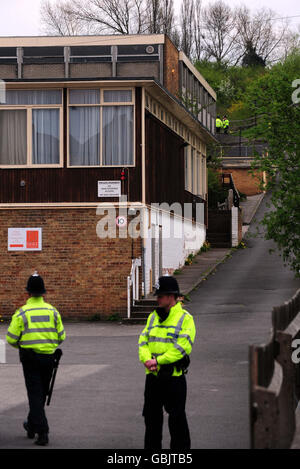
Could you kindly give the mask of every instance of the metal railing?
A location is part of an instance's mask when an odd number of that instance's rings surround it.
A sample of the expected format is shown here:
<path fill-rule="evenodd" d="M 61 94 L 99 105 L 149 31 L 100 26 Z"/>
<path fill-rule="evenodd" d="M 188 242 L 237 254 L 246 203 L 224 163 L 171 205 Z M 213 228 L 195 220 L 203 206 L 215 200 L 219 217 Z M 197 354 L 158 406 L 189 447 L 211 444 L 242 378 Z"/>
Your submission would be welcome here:
<path fill-rule="evenodd" d="M 135 304 L 135 301 L 139 300 L 139 269 L 141 266 L 141 258 L 135 258 L 137 259 L 132 259 L 132 263 L 130 275 L 127 278 L 127 315 L 128 319 L 130 318 L 131 314 L 131 306 Z"/>
<path fill-rule="evenodd" d="M 221 148 L 221 153 L 222 157 L 227 158 L 231 157 L 232 158 L 239 158 L 237 157 L 246 158 L 252 158 L 256 156 L 257 154 L 261 156 L 264 154 L 265 150 L 265 146 L 261 144 L 249 145 L 238 145 L 234 144 L 236 145 L 223 145 Z"/>

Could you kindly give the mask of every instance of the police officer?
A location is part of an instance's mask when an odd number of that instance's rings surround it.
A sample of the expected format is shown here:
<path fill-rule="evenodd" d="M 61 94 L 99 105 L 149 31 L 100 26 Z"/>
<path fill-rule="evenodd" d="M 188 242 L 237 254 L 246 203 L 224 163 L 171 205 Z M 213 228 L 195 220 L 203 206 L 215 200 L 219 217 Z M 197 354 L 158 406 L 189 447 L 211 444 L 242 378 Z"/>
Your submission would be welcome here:
<path fill-rule="evenodd" d="M 228 134 L 229 126 L 229 120 L 226 115 L 224 115 L 223 120 L 223 125 L 224 133 L 227 134 Z"/>
<path fill-rule="evenodd" d="M 216 132 L 219 133 L 220 133 L 222 128 L 223 128 L 223 123 L 219 115 L 218 115 L 216 119 Z"/>
<path fill-rule="evenodd" d="M 63 342 L 66 336 L 63 326 L 60 314 L 54 306 L 45 302 L 42 295 L 46 293 L 43 279 L 36 271 L 28 280 L 26 289 L 28 293 L 29 297 L 25 305 L 18 309 L 13 316 L 6 336 L 7 342 L 14 347 L 19 348 L 20 360 L 22 364 L 29 403 L 29 412 L 27 420 L 23 425 L 27 433 L 28 438 L 34 439 L 36 433 L 38 436 L 35 442 L 38 445 L 47 445 L 49 441 L 48 437 L 49 429 L 47 420 L 44 409 L 46 398 L 48 392 L 54 364 L 53 354 L 57 346 Z"/>
<path fill-rule="evenodd" d="M 185 412 L 186 394 L 187 389 L 185 374 L 189 363 L 189 359 L 196 332 L 193 318 L 187 311 L 183 309 L 178 299 L 180 295 L 178 283 L 174 277 L 164 276 L 159 278 L 156 291 L 158 307 L 149 315 L 146 326 L 139 338 L 139 357 L 146 370 L 146 378 L 143 414 L 145 422 L 145 436 L 144 445 L 145 449 L 162 449 L 163 407 L 169 415 L 169 428 L 171 437 L 170 448 L 176 450 L 189 449 L 191 444 L 189 430 Z"/>

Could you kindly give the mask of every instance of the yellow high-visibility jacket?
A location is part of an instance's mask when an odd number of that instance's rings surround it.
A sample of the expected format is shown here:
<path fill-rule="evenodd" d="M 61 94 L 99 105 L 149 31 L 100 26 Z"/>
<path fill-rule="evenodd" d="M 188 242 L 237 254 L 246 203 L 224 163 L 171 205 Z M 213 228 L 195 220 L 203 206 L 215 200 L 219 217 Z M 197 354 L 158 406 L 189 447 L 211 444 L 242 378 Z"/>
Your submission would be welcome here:
<path fill-rule="evenodd" d="M 216 121 L 216 127 L 219 128 L 223 128 L 223 121 L 221 119 L 217 118 Z"/>
<path fill-rule="evenodd" d="M 181 359 L 186 355 L 190 355 L 196 334 L 196 329 L 192 315 L 182 308 L 181 303 L 177 302 L 170 310 L 168 317 L 164 321 L 160 323 L 158 314 L 154 311 L 149 315 L 146 326 L 139 337 L 139 360 L 144 363 L 152 358 L 156 358 L 158 365 L 158 372 L 150 372 L 146 367 L 146 374 L 151 373 L 157 375 L 161 365 L 174 363 Z M 183 374 L 182 370 L 177 371 L 175 367 L 172 376 L 179 376 Z"/>
<path fill-rule="evenodd" d="M 52 354 L 58 346 L 65 340 L 66 336 L 60 314 L 55 307 L 50 304 L 45 302 L 42 296 L 38 297 L 31 297 L 27 300 L 26 304 L 17 310 L 12 317 L 6 337 L 7 342 L 11 345 L 17 348 L 29 348 L 38 353 Z"/>

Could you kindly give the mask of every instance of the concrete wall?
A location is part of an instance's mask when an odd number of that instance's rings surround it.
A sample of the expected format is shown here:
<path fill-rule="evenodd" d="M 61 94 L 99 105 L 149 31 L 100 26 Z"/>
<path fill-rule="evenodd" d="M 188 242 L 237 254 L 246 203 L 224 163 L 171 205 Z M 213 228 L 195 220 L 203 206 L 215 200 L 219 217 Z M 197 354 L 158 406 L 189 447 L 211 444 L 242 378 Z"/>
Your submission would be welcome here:
<path fill-rule="evenodd" d="M 206 236 L 206 229 L 204 223 L 204 212 L 202 223 L 193 223 L 187 219 L 182 220 L 181 218 L 174 216 L 169 217 L 167 213 L 161 212 L 157 212 L 153 210 L 150 214 L 148 211 L 148 219 L 147 238 L 145 241 L 145 291 L 146 295 L 151 292 L 151 270 L 152 272 L 152 285 L 154 285 L 158 279 L 159 275 L 171 274 L 177 269 L 183 266 L 187 256 L 191 253 L 196 254 L 204 243 Z M 159 269 L 159 251 L 161 247 L 161 272 Z M 161 243 L 159 239 L 159 227 L 161 227 Z M 153 249 L 155 250 L 154 261 L 153 267 Z M 155 235 L 156 239 L 152 240 L 151 235 Z"/>

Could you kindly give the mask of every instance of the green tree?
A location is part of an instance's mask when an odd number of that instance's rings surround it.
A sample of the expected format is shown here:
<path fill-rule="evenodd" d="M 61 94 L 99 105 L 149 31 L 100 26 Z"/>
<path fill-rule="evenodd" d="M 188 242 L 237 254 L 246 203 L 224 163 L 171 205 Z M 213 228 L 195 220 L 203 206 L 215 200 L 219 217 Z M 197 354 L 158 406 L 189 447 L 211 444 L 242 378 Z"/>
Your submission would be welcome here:
<path fill-rule="evenodd" d="M 266 238 L 274 240 L 285 262 L 299 275 L 300 269 L 300 107 L 299 102 L 300 86 L 296 80 L 300 80 L 300 52 L 298 51 L 287 58 L 283 63 L 275 65 L 269 72 L 251 84 L 246 97 L 249 107 L 258 117 L 257 125 L 252 131 L 252 137 L 266 140 L 267 152 L 263 158 L 256 156 L 253 167 L 257 167 L 266 173 L 267 179 L 264 187 L 271 192 L 271 205 L 262 222 L 266 229 Z M 299 90 L 295 89 L 297 85 Z"/>

